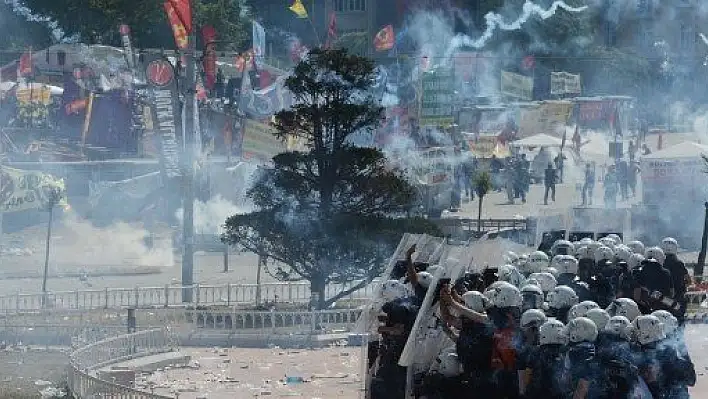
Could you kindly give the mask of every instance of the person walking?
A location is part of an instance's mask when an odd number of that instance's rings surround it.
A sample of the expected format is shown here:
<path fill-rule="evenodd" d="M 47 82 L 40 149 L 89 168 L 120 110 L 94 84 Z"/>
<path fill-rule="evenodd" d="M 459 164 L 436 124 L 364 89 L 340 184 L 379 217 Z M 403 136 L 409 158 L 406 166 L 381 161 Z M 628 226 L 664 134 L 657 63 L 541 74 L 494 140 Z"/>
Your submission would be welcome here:
<path fill-rule="evenodd" d="M 592 163 L 587 163 L 586 166 L 584 176 L 584 184 L 582 190 L 582 205 L 585 206 L 592 205 L 593 196 L 595 181 L 595 165 Z"/>
<path fill-rule="evenodd" d="M 618 178 L 616 169 L 615 165 L 610 165 L 606 174 L 603 181 L 604 189 L 604 194 L 605 206 L 610 209 L 616 209 L 617 196 L 618 190 Z"/>
<path fill-rule="evenodd" d="M 544 201 L 544 205 L 548 205 L 548 196 L 550 191 L 552 201 L 555 202 L 556 187 L 557 177 L 557 170 L 553 167 L 553 163 L 549 162 L 547 167 L 544 172 L 544 182 L 545 188 Z"/>
<path fill-rule="evenodd" d="M 618 164 L 617 176 L 622 200 L 626 201 L 629 196 L 629 166 L 625 160 L 620 160 Z"/>
<path fill-rule="evenodd" d="M 636 190 L 638 175 L 641 170 L 638 161 L 635 160 L 631 162 L 629 167 L 628 182 L 631 193 L 633 197 L 636 197 Z"/>

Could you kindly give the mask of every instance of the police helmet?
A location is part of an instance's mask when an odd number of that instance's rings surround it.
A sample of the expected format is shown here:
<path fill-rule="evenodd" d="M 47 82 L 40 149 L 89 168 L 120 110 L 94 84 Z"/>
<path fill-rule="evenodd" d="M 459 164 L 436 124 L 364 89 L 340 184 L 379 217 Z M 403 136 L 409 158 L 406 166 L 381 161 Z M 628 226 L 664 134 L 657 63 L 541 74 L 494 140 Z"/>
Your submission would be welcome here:
<path fill-rule="evenodd" d="M 656 310 L 651 314 L 658 318 L 663 324 L 664 332 L 666 336 L 670 336 L 674 334 L 679 325 L 677 318 L 669 312 L 665 310 Z"/>
<path fill-rule="evenodd" d="M 631 322 L 627 317 L 618 315 L 610 317 L 610 318 L 604 329 L 605 332 L 623 339 L 628 340 L 630 339 Z"/>
<path fill-rule="evenodd" d="M 598 308 L 591 309 L 586 313 L 585 317 L 593 321 L 597 327 L 598 331 L 603 331 L 610 319 L 610 315 L 605 310 L 598 307 Z"/>
<path fill-rule="evenodd" d="M 529 276 L 529 280 L 533 279 L 538 281 L 539 286 L 544 293 L 547 293 L 551 291 L 555 288 L 557 284 L 557 280 L 551 273 L 547 272 L 542 272 L 540 273 L 534 273 Z"/>
<path fill-rule="evenodd" d="M 520 324 L 522 328 L 539 327 L 546 322 L 547 318 L 544 312 L 538 309 L 529 309 L 522 314 Z"/>
<path fill-rule="evenodd" d="M 663 265 L 664 262 L 666 257 L 665 256 L 664 252 L 661 248 L 657 247 L 649 247 L 645 252 L 645 258 L 648 260 L 653 259 Z"/>
<path fill-rule="evenodd" d="M 644 245 L 641 241 L 635 240 L 628 243 L 627 244 L 627 245 L 631 250 L 633 253 L 642 254 L 642 256 L 645 252 L 645 247 Z"/>
<path fill-rule="evenodd" d="M 645 345 L 657 342 L 665 338 L 664 327 L 659 318 L 653 315 L 640 315 L 632 323 L 632 333 L 636 341 L 641 345 Z"/>
<path fill-rule="evenodd" d="M 544 323 L 543 323 L 539 329 L 539 341 L 540 345 L 565 345 L 567 342 L 567 337 L 565 333 L 565 327 L 563 323 L 556 319 L 549 319 Z"/>
<path fill-rule="evenodd" d="M 474 311 L 481 313 L 485 312 L 489 305 L 489 299 L 481 293 L 477 291 L 467 291 L 462 295 L 462 299 L 466 307 Z"/>
<path fill-rule="evenodd" d="M 574 319 L 578 317 L 585 317 L 588 311 L 592 309 L 600 308 L 598 304 L 592 301 L 587 300 L 576 304 L 571 307 L 568 313 L 568 320 Z"/>
<path fill-rule="evenodd" d="M 520 290 L 515 286 L 507 282 L 498 282 L 499 284 L 492 288 L 492 286 L 483 293 L 489 300 L 491 306 L 498 308 L 521 307 L 522 303 L 522 298 Z"/>
<path fill-rule="evenodd" d="M 597 339 L 598 329 L 594 322 L 588 318 L 584 317 L 579 317 L 569 321 L 566 327 L 567 336 L 570 343 L 593 342 Z"/>
<path fill-rule="evenodd" d="M 548 306 L 553 309 L 569 308 L 578 303 L 578 297 L 574 290 L 567 286 L 558 286 L 548 294 Z"/>
<path fill-rule="evenodd" d="M 631 322 L 638 317 L 641 313 L 635 301 L 629 298 L 617 298 L 610 304 L 606 310 L 612 316 L 624 316 L 628 318 Z"/>
<path fill-rule="evenodd" d="M 661 247 L 664 253 L 667 255 L 672 254 L 670 255 L 675 255 L 678 253 L 679 247 L 677 240 L 671 237 L 667 237 L 662 240 Z"/>

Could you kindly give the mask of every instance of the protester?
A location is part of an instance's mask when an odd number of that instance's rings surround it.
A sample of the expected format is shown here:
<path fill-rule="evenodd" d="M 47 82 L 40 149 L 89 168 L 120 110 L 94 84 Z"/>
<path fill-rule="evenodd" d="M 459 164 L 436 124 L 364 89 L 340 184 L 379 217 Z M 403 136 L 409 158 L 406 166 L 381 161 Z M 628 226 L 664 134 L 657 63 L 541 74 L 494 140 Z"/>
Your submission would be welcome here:
<path fill-rule="evenodd" d="M 557 172 L 554 168 L 552 163 L 548 163 L 548 165 L 544 172 L 544 182 L 545 188 L 544 201 L 544 205 L 548 205 L 548 196 L 550 191 L 552 201 L 555 202 L 556 188 L 557 176 Z"/>

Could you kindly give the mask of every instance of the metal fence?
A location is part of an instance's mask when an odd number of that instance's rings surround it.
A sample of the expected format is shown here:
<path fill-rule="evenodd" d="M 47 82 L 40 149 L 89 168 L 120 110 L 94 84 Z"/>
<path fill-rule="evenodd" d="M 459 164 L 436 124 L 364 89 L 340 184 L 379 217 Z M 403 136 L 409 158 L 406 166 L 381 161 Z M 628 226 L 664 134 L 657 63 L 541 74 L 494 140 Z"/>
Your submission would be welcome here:
<path fill-rule="evenodd" d="M 18 313 L 36 311 L 45 309 L 60 310 L 74 310 L 115 309 L 135 308 L 140 309 L 182 307 L 186 305 L 182 300 L 183 289 L 193 290 L 194 306 L 220 306 L 255 305 L 258 294 L 258 284 L 224 284 L 222 285 L 197 285 L 186 287 L 166 285 L 161 287 L 110 288 L 55 292 L 47 293 L 44 302 L 42 293 L 19 293 L 12 295 L 0 296 L 0 313 Z M 267 283 L 260 286 L 260 303 L 308 303 L 311 297 L 310 284 L 306 282 L 294 282 L 292 283 Z M 375 284 L 369 284 L 342 299 L 352 301 L 368 299 L 373 293 Z M 345 285 L 329 285 L 326 290 L 326 296 L 331 297 L 359 283 L 353 282 Z"/>
<path fill-rule="evenodd" d="M 138 357 L 148 356 L 172 351 L 177 349 L 177 341 L 167 328 L 161 328 L 124 335 L 103 340 L 79 349 L 71 354 L 68 372 L 68 384 L 73 396 L 78 399 L 102 397 L 140 399 L 160 399 L 169 397 L 142 391 L 99 379 L 94 375 L 96 370 L 105 366 Z"/>

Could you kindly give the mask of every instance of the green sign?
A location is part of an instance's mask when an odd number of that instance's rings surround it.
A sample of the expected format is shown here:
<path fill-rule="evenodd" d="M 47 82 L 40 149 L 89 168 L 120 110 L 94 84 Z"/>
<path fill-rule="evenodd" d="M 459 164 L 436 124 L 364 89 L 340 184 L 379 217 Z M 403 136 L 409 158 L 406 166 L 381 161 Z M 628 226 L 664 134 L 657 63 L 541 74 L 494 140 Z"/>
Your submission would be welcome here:
<path fill-rule="evenodd" d="M 453 102 L 454 104 L 454 75 L 452 69 L 436 69 L 438 70 L 424 73 L 422 79 L 421 102 L 420 113 L 419 117 L 421 126 L 454 124 Z"/>

